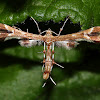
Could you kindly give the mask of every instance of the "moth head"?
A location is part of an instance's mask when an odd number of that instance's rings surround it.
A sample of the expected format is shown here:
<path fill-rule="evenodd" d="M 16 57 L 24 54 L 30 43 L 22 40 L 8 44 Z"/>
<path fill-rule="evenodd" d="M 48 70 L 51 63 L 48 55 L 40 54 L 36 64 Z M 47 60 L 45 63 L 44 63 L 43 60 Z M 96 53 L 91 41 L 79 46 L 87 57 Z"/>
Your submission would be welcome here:
<path fill-rule="evenodd" d="M 48 36 L 52 35 L 52 30 L 49 28 L 46 32 L 47 37 Z"/>
<path fill-rule="evenodd" d="M 44 72 L 43 75 L 43 79 L 47 80 L 49 77 L 50 73 L 48 72 Z"/>

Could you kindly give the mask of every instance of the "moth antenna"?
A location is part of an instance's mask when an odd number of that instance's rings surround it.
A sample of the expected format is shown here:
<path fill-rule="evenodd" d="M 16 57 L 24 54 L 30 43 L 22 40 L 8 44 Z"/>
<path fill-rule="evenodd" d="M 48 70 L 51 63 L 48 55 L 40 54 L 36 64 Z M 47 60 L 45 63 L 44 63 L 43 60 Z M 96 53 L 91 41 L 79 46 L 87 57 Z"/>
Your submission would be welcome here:
<path fill-rule="evenodd" d="M 50 75 L 50 80 L 52 81 L 55 86 L 56 84 L 56 83 Z"/>
<path fill-rule="evenodd" d="M 42 85 L 43 88 L 44 86 L 45 88 L 46 82 Z"/>
<path fill-rule="evenodd" d="M 64 22 L 61 28 L 60 29 L 58 36 L 59 35 L 60 35 L 65 25 L 69 18 L 69 15 Z"/>
<path fill-rule="evenodd" d="M 59 64 L 55 62 L 54 63 L 54 64 L 62 68 L 65 68 Z"/>
<path fill-rule="evenodd" d="M 53 33 L 58 36 L 60 35 L 58 34 L 53 31 L 50 31 Z"/>
<path fill-rule="evenodd" d="M 48 31 L 46 30 L 42 32 L 38 35 L 40 35 L 44 33 Z"/>
<path fill-rule="evenodd" d="M 38 24 L 35 19 L 31 16 L 31 18 L 35 23 L 37 27 L 37 28 L 40 35 L 41 31 Z"/>

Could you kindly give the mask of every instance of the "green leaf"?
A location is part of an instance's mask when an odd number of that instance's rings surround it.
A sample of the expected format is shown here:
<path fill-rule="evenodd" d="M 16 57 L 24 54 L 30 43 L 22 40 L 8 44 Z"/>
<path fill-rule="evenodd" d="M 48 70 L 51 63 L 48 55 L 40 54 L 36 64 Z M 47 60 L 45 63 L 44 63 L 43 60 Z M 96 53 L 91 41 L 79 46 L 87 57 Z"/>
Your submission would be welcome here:
<path fill-rule="evenodd" d="M 28 67 L 32 67 L 31 68 L 27 70 L 23 65 L 23 68 L 21 64 L 14 64 L 9 66 L 8 66 L 4 68 L 5 67 L 0 66 L 0 99 L 5 100 L 25 100 L 23 99 L 28 100 L 34 99 L 38 96 L 36 95 L 40 95 L 42 91 L 42 87 L 41 89 L 42 84 L 41 71 L 41 67 L 39 66 L 34 67 L 34 65 L 32 66 L 28 65 Z"/>
<path fill-rule="evenodd" d="M 99 90 L 100 86 L 100 74 L 99 76 L 96 74 L 88 72 L 78 72 L 80 73 L 75 73 L 77 74 L 73 75 L 73 77 L 65 79 L 63 82 L 59 82 L 55 88 L 54 88 L 50 98 L 52 100 L 62 100 L 60 99 L 64 100 L 68 99 L 69 100 L 95 100 L 93 99 L 98 100 L 100 99 L 100 93 L 99 95 L 100 89 Z"/>
<path fill-rule="evenodd" d="M 70 16 L 71 20 L 75 23 L 79 21 L 82 26 L 83 29 L 86 29 L 92 26 L 98 26 L 100 22 L 99 18 L 100 16 L 99 9 L 100 11 L 100 0 L 68 0 L 22 0 L 8 0 L 4 1 L 0 1 L 0 22 L 4 23 L 9 24 L 20 22 L 21 22 L 26 19 L 27 16 L 31 16 L 37 20 L 40 21 L 47 21 L 51 19 L 57 22 L 61 20 L 65 20 L 63 19 L 67 16 Z"/>

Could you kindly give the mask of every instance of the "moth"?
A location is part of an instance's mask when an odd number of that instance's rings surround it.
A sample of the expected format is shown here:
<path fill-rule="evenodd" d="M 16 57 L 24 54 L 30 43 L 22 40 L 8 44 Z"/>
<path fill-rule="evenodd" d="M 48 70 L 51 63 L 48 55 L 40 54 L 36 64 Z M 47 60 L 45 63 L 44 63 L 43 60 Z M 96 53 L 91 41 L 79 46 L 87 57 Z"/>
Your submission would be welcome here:
<path fill-rule="evenodd" d="M 97 41 L 100 42 L 100 26 L 93 27 L 89 29 L 75 33 L 64 35 L 60 35 L 68 19 L 68 17 L 65 21 L 58 34 L 53 31 L 50 29 L 46 30 L 42 32 L 40 30 L 38 24 L 35 20 L 36 19 L 32 18 L 33 20 L 36 24 L 39 34 L 39 35 L 27 32 L 25 32 L 21 30 L 11 27 L 5 24 L 1 24 L 0 22 L 0 39 L 2 39 L 6 41 L 7 40 L 15 38 L 15 39 L 19 39 L 19 42 L 21 46 L 30 47 L 35 45 L 39 43 L 39 42 L 43 42 L 44 44 L 44 49 L 43 51 L 44 55 L 42 71 L 43 71 L 43 79 L 47 80 L 48 79 L 50 78 L 52 82 L 56 85 L 56 84 L 52 78 L 51 76 L 51 72 L 54 64 L 60 66 L 58 67 L 64 68 L 64 67 L 58 64 L 54 61 L 54 45 L 56 45 L 60 47 L 64 47 L 68 49 L 75 47 L 78 45 L 78 41 L 84 41 L 93 42 Z M 46 82 L 43 84 L 43 88 L 45 86 Z M 41 34 L 45 33 L 45 35 L 43 35 Z M 56 36 L 52 35 L 55 34 Z"/>

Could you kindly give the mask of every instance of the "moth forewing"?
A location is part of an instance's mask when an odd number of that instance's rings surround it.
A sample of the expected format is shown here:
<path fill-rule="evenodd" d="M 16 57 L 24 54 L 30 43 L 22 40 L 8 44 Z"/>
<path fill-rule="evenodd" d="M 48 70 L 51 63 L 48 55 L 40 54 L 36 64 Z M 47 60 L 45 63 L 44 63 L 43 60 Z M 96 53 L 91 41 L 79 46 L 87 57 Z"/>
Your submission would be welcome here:
<path fill-rule="evenodd" d="M 21 39 L 26 39 L 39 40 L 43 41 L 43 36 L 41 35 L 37 35 L 35 34 L 22 31 L 15 28 L 13 28 L 5 24 L 1 24 L 0 22 L 0 30 L 8 31 L 5 33 L 3 32 L 2 34 L 0 31 L 0 38 L 8 38 L 5 40 L 14 39 L 12 38 Z"/>
<path fill-rule="evenodd" d="M 58 41 L 73 40 L 80 39 L 84 40 L 88 41 L 86 40 L 95 41 L 100 41 L 100 26 L 96 26 L 98 27 L 93 27 L 89 29 L 75 33 L 65 35 L 55 36 L 55 39 L 53 40 Z M 57 38 L 57 39 L 56 40 L 56 38 Z"/>

